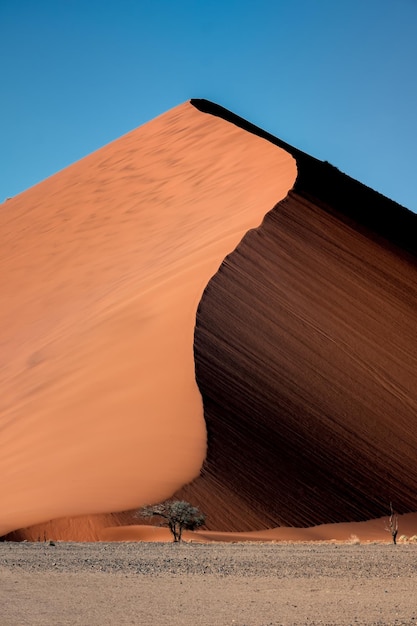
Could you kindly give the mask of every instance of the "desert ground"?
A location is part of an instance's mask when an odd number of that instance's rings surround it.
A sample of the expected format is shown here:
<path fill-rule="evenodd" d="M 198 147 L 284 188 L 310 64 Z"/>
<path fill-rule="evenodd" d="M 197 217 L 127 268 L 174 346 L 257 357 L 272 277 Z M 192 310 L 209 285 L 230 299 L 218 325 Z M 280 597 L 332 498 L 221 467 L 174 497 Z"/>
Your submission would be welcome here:
<path fill-rule="evenodd" d="M 5 542 L 0 544 L 0 594 L 2 626 L 73 625 L 122 625 L 126 624 L 168 626 L 233 626 L 324 625 L 410 625 L 417 621 L 415 590 L 417 582 L 417 545 L 381 543 L 352 543 L 225 543 L 200 544 L 196 543 L 54 543 Z"/>

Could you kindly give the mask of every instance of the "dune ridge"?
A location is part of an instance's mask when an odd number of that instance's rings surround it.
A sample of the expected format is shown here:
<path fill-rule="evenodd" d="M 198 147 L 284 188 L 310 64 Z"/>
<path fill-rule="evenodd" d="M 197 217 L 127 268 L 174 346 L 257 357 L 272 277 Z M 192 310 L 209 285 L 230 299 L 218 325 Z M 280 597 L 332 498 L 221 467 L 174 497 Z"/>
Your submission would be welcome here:
<path fill-rule="evenodd" d="M 267 211 L 292 188 L 296 177 L 295 160 L 288 152 L 217 117 L 206 115 L 186 102 L 3 204 L 0 211 L 1 249 L 1 290 L 7 304 L 0 311 L 2 356 L 0 425 L 2 434 L 1 474 L 4 486 L 0 534 L 16 531 L 14 537 L 36 539 L 47 530 L 57 539 L 97 539 L 100 527 L 126 518 L 106 515 L 167 497 L 198 474 L 206 452 L 206 436 L 201 397 L 195 381 L 193 341 L 196 309 L 207 282 L 249 229 L 258 226 Z"/>

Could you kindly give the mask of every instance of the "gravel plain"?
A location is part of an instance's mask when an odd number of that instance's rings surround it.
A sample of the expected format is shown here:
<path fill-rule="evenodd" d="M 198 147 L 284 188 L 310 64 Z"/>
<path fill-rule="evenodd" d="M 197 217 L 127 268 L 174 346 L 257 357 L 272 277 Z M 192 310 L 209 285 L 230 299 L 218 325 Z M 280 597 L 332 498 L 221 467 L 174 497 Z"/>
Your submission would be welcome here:
<path fill-rule="evenodd" d="M 354 545 L 343 544 L 229 543 L 197 544 L 141 543 L 23 543 L 0 542 L 0 626 L 76 625 L 95 626 L 101 625 L 210 626 L 346 625 L 355 624 L 380 625 L 408 625 L 417 623 L 417 545 L 370 544 Z"/>

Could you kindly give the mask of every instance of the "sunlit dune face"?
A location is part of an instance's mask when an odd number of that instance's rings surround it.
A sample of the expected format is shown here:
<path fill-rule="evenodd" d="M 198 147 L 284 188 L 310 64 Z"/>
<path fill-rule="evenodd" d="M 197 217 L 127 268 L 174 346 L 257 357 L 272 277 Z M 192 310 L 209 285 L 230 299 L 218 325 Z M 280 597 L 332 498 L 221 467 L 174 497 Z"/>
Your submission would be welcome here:
<path fill-rule="evenodd" d="M 206 284 L 248 229 L 258 226 L 265 215 L 293 186 L 297 172 L 293 158 L 281 149 L 218 118 L 200 112 L 186 103 L 127 135 L 4 204 L 0 212 L 2 246 L 0 288 L 5 300 L 0 312 L 0 339 L 2 348 L 0 425 L 2 441 L 0 464 L 3 488 L 0 533 L 59 517 L 128 509 L 164 498 L 197 475 L 206 452 L 206 436 L 201 397 L 194 378 L 193 341 L 196 310 Z"/>

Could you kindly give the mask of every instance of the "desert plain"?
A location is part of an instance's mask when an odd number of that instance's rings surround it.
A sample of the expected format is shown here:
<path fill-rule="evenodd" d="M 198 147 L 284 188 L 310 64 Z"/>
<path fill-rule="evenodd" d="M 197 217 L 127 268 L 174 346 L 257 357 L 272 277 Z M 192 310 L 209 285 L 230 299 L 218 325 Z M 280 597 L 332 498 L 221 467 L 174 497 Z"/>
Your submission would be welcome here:
<path fill-rule="evenodd" d="M 0 593 L 2 626 L 86 625 L 93 626 L 110 625 L 207 626 L 354 625 L 411 625 L 417 621 L 415 591 L 417 580 L 417 545 L 393 545 L 385 543 L 359 544 L 353 540 L 349 543 L 257 543 L 105 543 L 26 543 L 0 543 Z"/>

